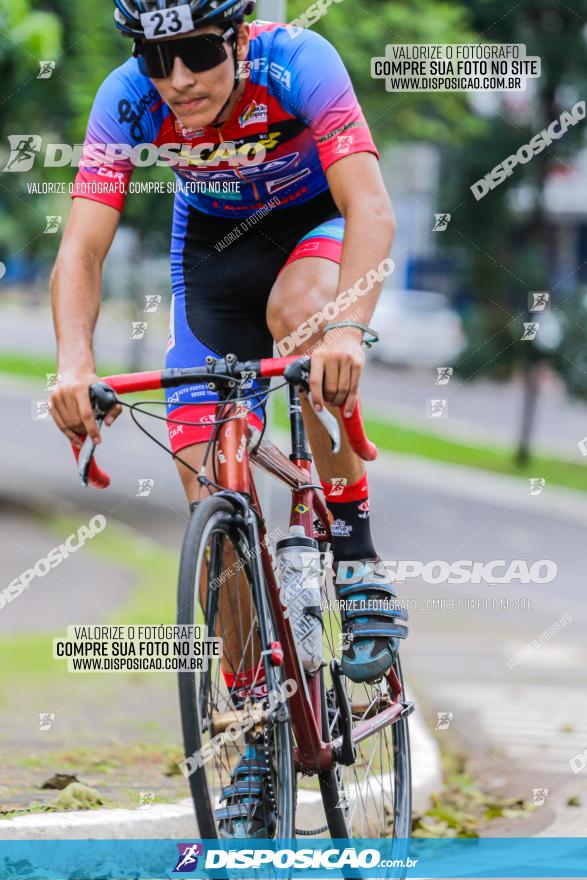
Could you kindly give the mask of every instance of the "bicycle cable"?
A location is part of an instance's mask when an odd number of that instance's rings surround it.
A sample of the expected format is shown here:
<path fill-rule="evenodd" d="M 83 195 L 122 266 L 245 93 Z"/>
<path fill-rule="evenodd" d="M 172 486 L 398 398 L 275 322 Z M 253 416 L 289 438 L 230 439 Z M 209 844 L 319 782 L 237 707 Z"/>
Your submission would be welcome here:
<path fill-rule="evenodd" d="M 169 448 L 149 431 L 137 418 L 137 413 L 171 424 L 176 424 L 190 426 L 200 426 L 202 422 L 194 422 L 174 419 L 151 412 L 141 407 L 149 405 L 167 405 L 166 401 L 156 400 L 138 401 L 132 404 L 117 398 L 117 403 L 129 410 L 131 418 L 136 426 L 151 440 L 173 458 L 197 476 L 199 482 L 210 491 L 209 486 L 213 485 L 218 489 L 223 488 L 217 483 L 216 462 L 213 456 L 213 482 L 200 472 L 205 468 L 212 448 L 218 441 L 218 434 L 221 425 L 240 417 L 240 415 L 232 415 L 214 421 L 212 435 L 208 441 L 201 468 L 197 469 L 192 466 L 181 456 Z M 257 450 L 265 433 L 267 423 L 266 412 L 266 405 L 269 395 L 286 386 L 287 381 L 259 393 L 258 391 L 242 397 L 231 397 L 238 389 L 233 389 L 223 404 L 221 412 L 225 409 L 225 404 L 257 399 L 257 405 L 262 411 L 262 427 L 259 439 L 253 451 Z M 194 406 L 206 405 L 210 401 L 204 401 L 188 404 Z"/>

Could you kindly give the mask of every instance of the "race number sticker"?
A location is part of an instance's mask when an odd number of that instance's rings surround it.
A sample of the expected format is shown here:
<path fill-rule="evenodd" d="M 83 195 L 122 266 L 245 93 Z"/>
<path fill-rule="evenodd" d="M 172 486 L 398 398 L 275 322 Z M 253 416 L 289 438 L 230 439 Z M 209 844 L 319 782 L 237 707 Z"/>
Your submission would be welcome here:
<path fill-rule="evenodd" d="M 140 18 L 144 31 L 146 39 L 159 39 L 194 30 L 194 26 L 189 5 L 185 4 L 174 8 L 148 12 L 140 14 Z"/>

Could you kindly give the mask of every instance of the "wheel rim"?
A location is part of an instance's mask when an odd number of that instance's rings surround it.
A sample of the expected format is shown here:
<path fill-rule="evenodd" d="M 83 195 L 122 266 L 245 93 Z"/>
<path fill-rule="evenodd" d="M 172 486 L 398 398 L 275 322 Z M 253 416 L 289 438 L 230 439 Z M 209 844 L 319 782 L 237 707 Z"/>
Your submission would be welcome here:
<path fill-rule="evenodd" d="M 197 729 L 184 740 L 188 756 L 204 750 L 204 759 L 200 769 L 189 777 L 197 813 L 203 800 L 212 808 L 210 818 L 217 836 L 223 833 L 214 814 L 215 809 L 234 802 L 232 798 L 221 801 L 222 788 L 231 784 L 231 774 L 239 760 L 243 758 L 251 737 L 259 738 L 265 746 L 271 770 L 263 799 L 262 813 L 275 813 L 276 825 L 270 828 L 270 833 L 278 836 L 290 832 L 286 826 L 292 815 L 284 801 L 291 789 L 291 778 L 288 785 L 280 778 L 287 773 L 287 761 L 283 758 L 292 752 L 289 723 L 269 723 L 268 699 L 245 699 L 236 709 L 223 675 L 219 658 L 209 661 L 208 672 L 189 673 L 189 698 Z M 218 513 L 212 516 L 204 528 L 198 550 L 193 587 L 193 622 L 203 624 L 204 616 L 199 601 L 200 574 L 205 565 L 210 583 L 227 571 L 216 591 L 208 590 L 209 635 L 225 638 L 228 627 L 227 613 L 223 611 L 223 601 L 219 601 L 220 590 L 224 600 L 231 608 L 231 626 L 237 620 L 241 648 L 239 662 L 233 660 L 228 664 L 234 676 L 256 665 L 254 648 L 258 622 L 257 612 L 252 601 L 246 614 L 237 587 L 239 572 L 249 573 L 246 579 L 250 586 L 250 571 L 245 561 L 232 573 L 226 563 L 226 550 L 229 545 L 239 563 L 245 550 L 242 538 L 233 529 L 228 514 Z M 202 789 L 205 785 L 208 795 L 202 799 Z M 253 685 L 257 693 L 258 680 Z"/>

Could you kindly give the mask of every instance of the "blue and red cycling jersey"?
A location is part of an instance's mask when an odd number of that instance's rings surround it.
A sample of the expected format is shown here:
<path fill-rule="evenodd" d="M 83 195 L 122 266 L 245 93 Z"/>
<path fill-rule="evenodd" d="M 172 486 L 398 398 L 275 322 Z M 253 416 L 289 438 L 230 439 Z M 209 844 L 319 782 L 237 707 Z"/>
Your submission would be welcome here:
<path fill-rule="evenodd" d="M 320 35 L 308 30 L 291 29 L 281 24 L 257 21 L 250 23 L 250 45 L 241 75 L 246 75 L 246 87 L 229 120 L 222 125 L 186 130 L 160 96 L 150 79 L 141 74 L 134 56 L 110 73 L 98 90 L 90 116 L 84 150 L 72 195 L 93 199 L 122 210 L 133 169 L 131 157 L 89 163 L 90 145 L 182 145 L 181 154 L 190 164 L 171 166 L 184 185 L 176 194 L 176 211 L 194 210 L 222 217 L 247 217 L 271 200 L 277 212 L 305 202 L 329 189 L 325 172 L 339 158 L 362 151 L 379 156 L 342 60 L 332 45 Z M 165 154 L 178 159 L 179 146 L 178 151 Z"/>

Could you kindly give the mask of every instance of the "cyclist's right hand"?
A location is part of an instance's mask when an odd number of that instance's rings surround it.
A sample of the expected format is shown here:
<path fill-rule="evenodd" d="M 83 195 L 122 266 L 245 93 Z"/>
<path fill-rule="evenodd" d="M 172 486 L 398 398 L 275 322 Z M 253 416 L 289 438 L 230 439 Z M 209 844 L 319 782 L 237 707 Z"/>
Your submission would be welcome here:
<path fill-rule="evenodd" d="M 78 370 L 62 373 L 58 386 L 50 395 L 52 417 L 59 428 L 76 447 L 83 445 L 79 435 L 88 434 L 96 446 L 101 442 L 99 429 L 93 414 L 89 393 L 89 387 L 100 379 L 92 370 Z M 118 404 L 104 419 L 104 424 L 110 426 L 122 409 Z"/>

